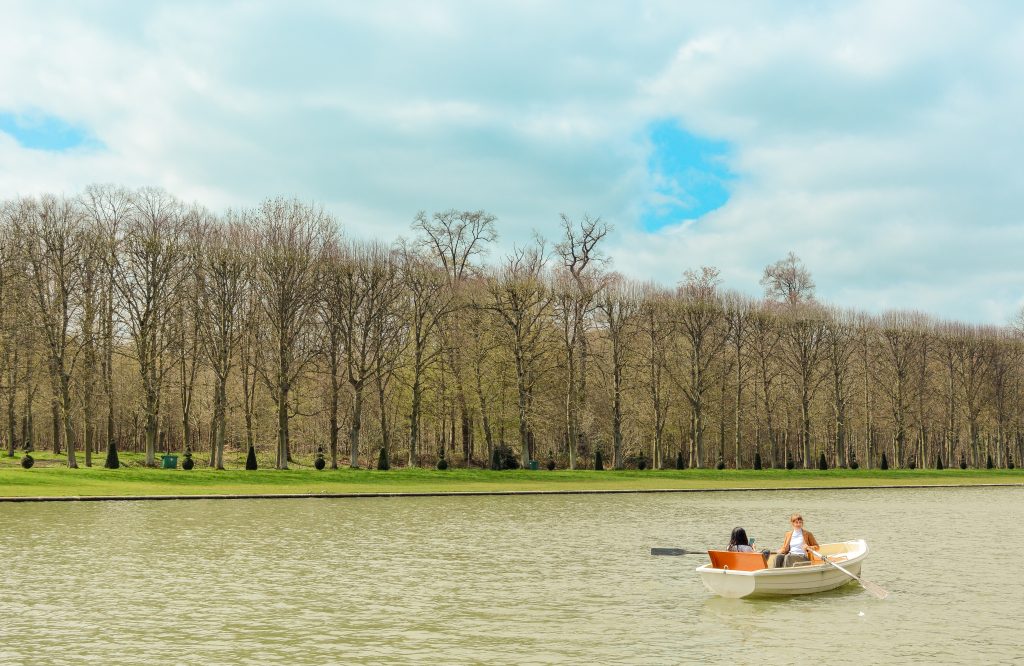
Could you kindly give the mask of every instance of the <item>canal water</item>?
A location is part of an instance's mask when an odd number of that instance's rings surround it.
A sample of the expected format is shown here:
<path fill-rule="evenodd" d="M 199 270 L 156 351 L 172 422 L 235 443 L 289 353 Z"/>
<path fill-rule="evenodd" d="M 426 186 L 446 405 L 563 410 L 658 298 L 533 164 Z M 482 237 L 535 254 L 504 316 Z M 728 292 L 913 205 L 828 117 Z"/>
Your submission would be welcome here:
<path fill-rule="evenodd" d="M 1024 659 L 1024 488 L 967 488 L 943 489 L 782 491 L 692 494 L 0 504 L 0 664 L 497 664 L 858 663 L 1009 663 Z M 854 583 L 829 593 L 784 599 L 726 600 L 708 594 L 694 572 L 702 557 L 651 557 L 650 547 L 723 548 L 733 527 L 742 525 L 761 547 L 780 545 L 792 511 L 800 511 L 820 542 L 865 538 L 871 550 L 862 575 L 890 591 L 890 598 L 879 602 Z"/>

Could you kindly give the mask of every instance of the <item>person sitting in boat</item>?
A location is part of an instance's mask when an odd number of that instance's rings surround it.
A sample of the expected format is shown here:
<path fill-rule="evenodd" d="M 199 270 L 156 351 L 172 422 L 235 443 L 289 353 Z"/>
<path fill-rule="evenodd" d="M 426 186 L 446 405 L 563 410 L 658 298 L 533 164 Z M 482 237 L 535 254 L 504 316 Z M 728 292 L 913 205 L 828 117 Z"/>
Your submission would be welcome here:
<path fill-rule="evenodd" d="M 732 532 L 727 550 L 737 552 L 754 552 L 744 528 L 740 527 L 736 527 Z"/>
<path fill-rule="evenodd" d="M 803 529 L 804 522 L 802 517 L 799 513 L 795 513 L 789 518 L 793 529 L 786 534 L 785 540 L 776 557 L 775 567 L 785 567 L 792 566 L 799 562 L 810 561 L 806 551 L 807 548 L 818 548 L 819 544 L 812 533 Z"/>

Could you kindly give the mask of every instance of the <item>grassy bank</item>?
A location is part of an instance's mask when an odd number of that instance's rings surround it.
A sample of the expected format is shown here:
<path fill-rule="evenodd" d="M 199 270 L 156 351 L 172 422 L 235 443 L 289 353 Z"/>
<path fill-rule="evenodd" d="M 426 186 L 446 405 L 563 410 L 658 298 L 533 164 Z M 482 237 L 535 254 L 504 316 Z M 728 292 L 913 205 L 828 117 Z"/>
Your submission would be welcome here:
<path fill-rule="evenodd" d="M 288 470 L 265 469 L 245 471 L 241 459 L 228 463 L 233 469 L 218 471 L 201 466 L 187 472 L 180 469 L 152 469 L 141 466 L 137 456 L 123 456 L 125 466 L 114 471 L 101 468 L 102 458 L 95 458 L 92 468 L 67 469 L 63 459 L 40 453 L 35 468 L 22 470 L 18 458 L 0 458 L 0 496 L 65 496 L 323 493 L 474 492 L 537 490 L 623 490 L 761 488 L 1011 483 L 1024 483 L 1024 471 L 1020 470 L 765 470 L 728 470 L 566 471 L 493 471 L 476 469 L 427 470 L 402 468 L 388 471 L 340 469 L 319 471 L 302 464 Z"/>

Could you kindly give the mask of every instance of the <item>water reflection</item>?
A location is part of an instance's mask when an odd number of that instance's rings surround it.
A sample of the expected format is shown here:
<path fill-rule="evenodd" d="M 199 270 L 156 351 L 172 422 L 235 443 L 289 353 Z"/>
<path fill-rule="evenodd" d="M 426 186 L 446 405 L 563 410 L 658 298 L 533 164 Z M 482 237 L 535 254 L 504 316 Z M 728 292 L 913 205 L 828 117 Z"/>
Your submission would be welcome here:
<path fill-rule="evenodd" d="M 1022 489 L 993 488 L 672 495 L 236 501 L 0 505 L 0 550 L 9 566 L 0 568 L 0 664 L 165 664 L 486 663 L 490 664 L 751 662 L 805 661 L 807 645 L 829 663 L 997 661 L 1015 658 L 1024 584 L 1014 572 L 1024 540 L 1021 530 L 1005 530 L 1003 549 L 987 554 L 991 567 L 975 567 L 968 536 L 980 525 L 1021 524 L 1024 514 Z M 862 575 L 890 590 L 890 598 L 879 603 L 854 583 L 833 591 L 805 597 L 728 600 L 709 595 L 694 572 L 702 557 L 650 557 L 650 546 L 720 547 L 734 525 L 744 525 L 765 546 L 780 544 L 791 511 L 802 511 L 820 541 L 865 537 L 872 548 Z M 933 546 L 926 555 L 911 556 L 915 543 Z"/>

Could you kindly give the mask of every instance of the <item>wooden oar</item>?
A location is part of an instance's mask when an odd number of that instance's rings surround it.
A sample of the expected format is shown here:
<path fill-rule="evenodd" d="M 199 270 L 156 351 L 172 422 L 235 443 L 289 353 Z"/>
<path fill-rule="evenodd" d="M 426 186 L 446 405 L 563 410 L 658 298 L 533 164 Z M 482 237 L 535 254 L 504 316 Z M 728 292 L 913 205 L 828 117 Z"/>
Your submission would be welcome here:
<path fill-rule="evenodd" d="M 706 554 L 707 550 L 700 551 L 677 548 L 659 548 L 651 548 L 651 555 L 679 556 L 701 554 Z"/>
<path fill-rule="evenodd" d="M 821 559 L 844 573 L 860 583 L 864 589 L 877 598 L 881 600 L 886 598 L 889 593 L 882 587 L 870 581 L 865 580 L 834 562 L 817 550 L 813 549 L 808 549 L 818 555 Z"/>
<path fill-rule="evenodd" d="M 657 556 L 659 555 L 672 556 L 697 555 L 706 554 L 708 549 L 697 550 L 677 548 L 661 548 L 655 547 L 651 549 L 651 556 Z M 752 547 L 754 543 L 754 539 L 750 539 L 748 544 Z"/>

